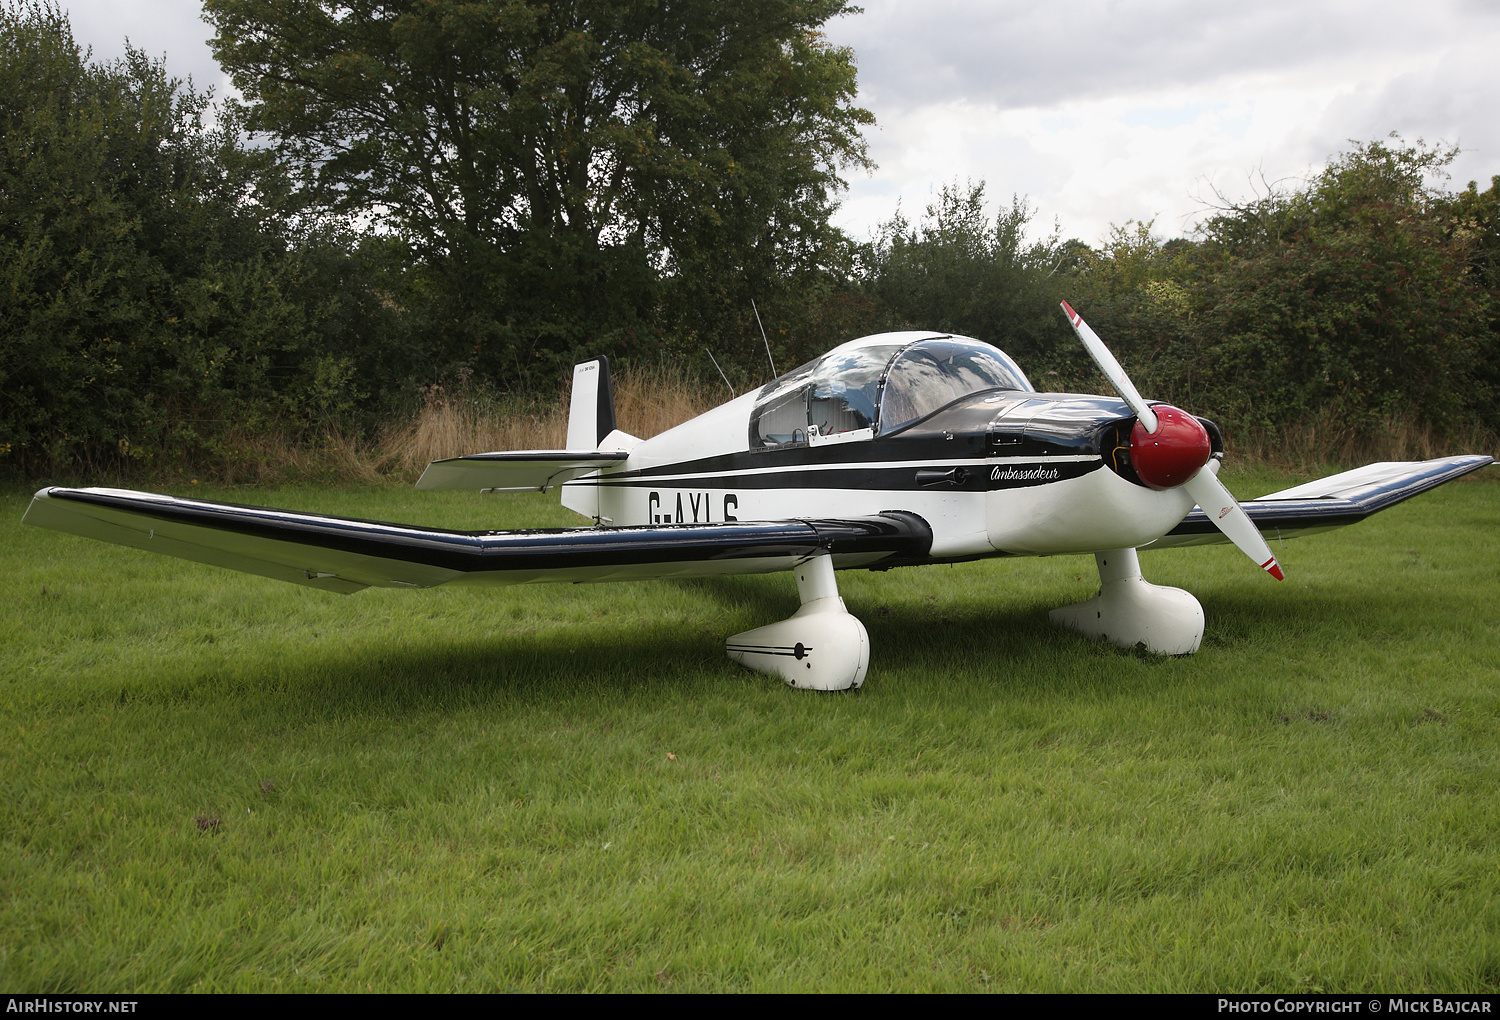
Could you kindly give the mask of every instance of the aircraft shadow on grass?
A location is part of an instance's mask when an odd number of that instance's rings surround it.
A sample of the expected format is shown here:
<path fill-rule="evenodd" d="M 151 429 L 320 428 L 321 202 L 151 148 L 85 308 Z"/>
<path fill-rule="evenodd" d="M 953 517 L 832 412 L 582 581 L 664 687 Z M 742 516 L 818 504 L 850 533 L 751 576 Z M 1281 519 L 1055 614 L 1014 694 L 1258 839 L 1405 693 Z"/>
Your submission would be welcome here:
<path fill-rule="evenodd" d="M 638 629 L 597 629 L 583 623 L 539 635 L 496 633 L 460 645 L 405 645 L 372 663 L 365 653 L 344 653 L 332 641 L 306 653 L 307 680 L 288 682 L 284 670 L 277 685 L 315 716 L 320 703 L 337 712 L 400 713 L 419 707 L 429 710 L 491 702 L 546 707 L 582 694 L 626 701 L 641 695 L 677 696 L 694 687 L 770 683 L 767 678 L 724 659 L 711 618 L 686 630 L 662 624 Z M 1077 697 L 1081 690 L 1153 684 L 1156 673 L 1184 657 L 1120 650 L 1105 641 L 1058 633 L 1042 607 L 997 607 L 977 598 L 940 607 L 904 603 L 863 605 L 871 644 L 881 656 L 875 696 L 901 693 L 901 684 L 987 687 L 997 698 L 1055 690 L 1060 698 Z M 1300 592 L 1289 606 L 1268 607 L 1252 595 L 1223 594 L 1206 602 L 1213 618 L 1231 622 L 1209 644 L 1216 655 L 1263 647 L 1314 632 L 1347 629 L 1349 604 L 1334 593 Z M 731 579 L 698 579 L 671 583 L 722 606 L 727 615 L 783 612 L 795 594 Z M 1098 668 L 1080 668 L 1079 652 Z M 254 670 L 242 678 L 255 687 Z"/>
<path fill-rule="evenodd" d="M 259 657 L 219 663 L 211 672 L 188 671 L 154 694 L 134 683 L 102 696 L 123 702 L 139 698 L 201 704 L 259 698 L 286 705 L 302 718 L 346 715 L 399 717 L 416 710 L 457 711 L 480 704 L 546 708 L 583 697 L 609 702 L 661 696 L 670 699 L 727 685 L 746 690 L 769 686 L 769 679 L 724 659 L 717 637 L 726 620 L 781 614 L 797 599 L 789 586 L 736 577 L 661 581 L 712 607 L 686 627 L 657 623 L 642 627 L 619 622 L 551 627 L 544 635 L 497 629 L 465 639 L 424 636 L 372 654 L 369 642 L 352 647 L 333 634 L 268 667 Z M 899 695 L 917 685 L 928 698 L 941 689 L 987 688 L 995 698 L 1051 696 L 1064 701 L 1089 690 L 1150 689 L 1166 675 L 1185 676 L 1175 664 L 1195 659 L 1117 648 L 1105 641 L 1061 633 L 1050 622 L 1045 608 L 1022 600 L 963 595 L 932 604 L 907 592 L 884 603 L 876 582 L 852 608 L 868 621 L 869 642 L 879 656 L 874 697 Z M 1365 594 L 1361 619 L 1350 621 L 1348 593 L 1339 589 L 1287 591 L 1268 601 L 1254 592 L 1222 587 L 1204 598 L 1206 612 L 1216 624 L 1204 666 L 1216 673 L 1228 658 L 1297 641 L 1308 635 L 1345 635 L 1349 646 L 1401 637 L 1404 595 L 1396 590 Z M 1310 655 L 1341 654 L 1320 644 Z M 594 590 L 602 601 L 611 590 L 601 585 Z"/>

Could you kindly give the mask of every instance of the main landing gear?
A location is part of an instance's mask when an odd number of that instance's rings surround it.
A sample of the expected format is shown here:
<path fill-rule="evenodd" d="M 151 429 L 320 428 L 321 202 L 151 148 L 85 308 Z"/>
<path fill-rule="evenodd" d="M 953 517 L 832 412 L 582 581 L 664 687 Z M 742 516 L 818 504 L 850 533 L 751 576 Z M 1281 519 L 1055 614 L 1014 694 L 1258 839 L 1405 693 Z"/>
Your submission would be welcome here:
<path fill-rule="evenodd" d="M 779 677 L 792 687 L 825 691 L 857 689 L 864 681 L 869 661 L 869 639 L 864 625 L 848 612 L 838 592 L 830 555 L 818 553 L 795 570 L 802 607 L 786 620 L 734 635 L 725 643 L 728 656 L 746 667 Z M 1050 620 L 1086 636 L 1105 639 L 1123 648 L 1142 648 L 1156 654 L 1185 655 L 1198 650 L 1204 631 L 1204 614 L 1197 598 L 1184 590 L 1150 584 L 1143 579 L 1136 549 L 1129 548 L 1095 553 L 1101 581 L 1099 595 L 1085 602 L 1052 610 Z"/>
<path fill-rule="evenodd" d="M 1102 638 L 1124 648 L 1140 647 L 1157 654 L 1185 655 L 1198 651 L 1204 631 L 1204 615 L 1201 605 L 1193 595 L 1180 589 L 1153 585 L 1143 580 L 1136 549 L 1129 548 L 1095 553 L 1101 581 L 1099 595 L 1087 601 L 1053 610 L 1049 615 L 1053 622 L 1090 637 Z"/>
<path fill-rule="evenodd" d="M 793 687 L 827 691 L 857 689 L 864 681 L 869 661 L 869 639 L 864 625 L 848 612 L 838 592 L 830 554 L 820 552 L 795 569 L 802 606 L 791 618 L 729 637 L 725 646 L 730 658 L 751 669 L 777 676 Z"/>

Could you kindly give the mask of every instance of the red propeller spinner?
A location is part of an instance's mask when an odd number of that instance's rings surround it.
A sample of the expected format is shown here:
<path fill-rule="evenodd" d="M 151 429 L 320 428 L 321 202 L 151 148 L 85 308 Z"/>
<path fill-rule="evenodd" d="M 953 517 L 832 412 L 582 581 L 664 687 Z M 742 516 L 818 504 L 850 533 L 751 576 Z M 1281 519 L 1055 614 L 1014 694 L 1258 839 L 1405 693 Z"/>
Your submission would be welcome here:
<path fill-rule="evenodd" d="M 1195 475 L 1207 462 L 1211 454 L 1210 438 L 1205 428 L 1195 417 L 1173 406 L 1159 404 L 1152 406 L 1159 423 L 1155 433 L 1150 432 L 1138 420 L 1131 433 L 1131 463 L 1142 482 L 1155 490 L 1164 490 L 1183 484 Z"/>

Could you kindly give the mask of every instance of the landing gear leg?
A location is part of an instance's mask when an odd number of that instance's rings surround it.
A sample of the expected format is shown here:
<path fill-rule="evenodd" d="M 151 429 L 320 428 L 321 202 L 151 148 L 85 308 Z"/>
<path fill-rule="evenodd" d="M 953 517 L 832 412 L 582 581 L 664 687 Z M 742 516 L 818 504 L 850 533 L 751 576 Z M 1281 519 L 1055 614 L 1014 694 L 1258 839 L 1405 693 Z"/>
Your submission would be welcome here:
<path fill-rule="evenodd" d="M 795 569 L 802 606 L 790 619 L 734 635 L 725 643 L 729 657 L 749 668 L 780 677 L 789 685 L 803 689 L 842 690 L 857 688 L 863 683 L 869 660 L 869 641 L 865 626 L 848 612 L 837 590 L 831 555 L 820 552 Z"/>
<path fill-rule="evenodd" d="M 1099 594 L 1091 600 L 1053 610 L 1049 615 L 1053 622 L 1090 637 L 1102 638 L 1125 648 L 1143 647 L 1153 653 L 1179 655 L 1191 654 L 1199 648 L 1204 630 L 1204 617 L 1201 605 L 1192 594 L 1180 589 L 1153 585 L 1143 580 L 1136 549 L 1120 549 L 1095 553 L 1101 581 Z"/>

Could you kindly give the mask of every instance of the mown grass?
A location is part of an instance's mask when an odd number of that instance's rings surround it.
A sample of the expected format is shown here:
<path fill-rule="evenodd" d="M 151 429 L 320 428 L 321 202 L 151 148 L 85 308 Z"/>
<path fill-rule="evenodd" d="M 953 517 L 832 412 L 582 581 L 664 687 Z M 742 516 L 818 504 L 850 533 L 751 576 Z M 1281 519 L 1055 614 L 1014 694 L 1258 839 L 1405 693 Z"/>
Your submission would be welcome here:
<path fill-rule="evenodd" d="M 721 648 L 728 633 L 785 616 L 797 605 L 791 578 L 330 595 L 19 526 L 28 492 L 0 492 L 0 986 L 15 990 L 1298 990 L 1497 990 L 1500 986 L 1500 472 L 1492 468 L 1343 531 L 1286 544 L 1279 586 L 1227 547 L 1144 554 L 1147 578 L 1192 589 L 1206 609 L 1209 633 L 1199 655 L 1175 660 L 1122 653 L 1049 626 L 1046 610 L 1093 593 L 1092 559 L 1071 557 L 839 575 L 844 596 L 869 629 L 875 652 L 865 690 L 850 696 L 799 693 L 732 665 Z M 459 527 L 574 523 L 549 497 L 417 493 L 388 486 L 207 491 L 209 497 Z M 1245 497 L 1292 481 L 1263 469 L 1226 478 Z"/>

